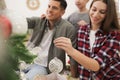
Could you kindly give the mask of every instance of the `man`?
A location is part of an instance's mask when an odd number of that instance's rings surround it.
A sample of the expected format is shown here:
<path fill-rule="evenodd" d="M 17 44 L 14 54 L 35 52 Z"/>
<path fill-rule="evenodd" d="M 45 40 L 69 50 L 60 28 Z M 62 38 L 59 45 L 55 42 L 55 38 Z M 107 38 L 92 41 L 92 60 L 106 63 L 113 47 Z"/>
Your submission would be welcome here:
<path fill-rule="evenodd" d="M 33 79 L 37 74 L 41 74 L 45 75 L 52 72 L 51 69 L 55 67 L 49 67 L 51 61 L 56 57 L 58 60 L 62 61 L 63 65 L 63 66 L 62 72 L 65 68 L 65 61 L 66 63 L 65 55 L 65 51 L 61 49 L 55 47 L 53 40 L 59 37 L 66 37 L 71 39 L 72 43 L 72 44 L 75 48 L 76 43 L 75 28 L 74 26 L 67 21 L 63 19 L 62 20 L 62 16 L 65 12 L 65 10 L 67 6 L 67 4 L 65 0 L 50 0 L 48 6 L 46 13 L 46 17 L 44 18 L 37 18 L 35 17 L 31 18 L 27 18 L 28 23 L 28 27 L 32 29 L 33 29 L 33 33 L 31 39 L 29 41 L 27 46 L 29 50 L 30 50 L 38 55 L 35 59 L 33 64 L 27 69 L 26 76 L 29 80 L 33 80 Z M 62 65 L 60 65 L 61 66 L 62 68 Z M 54 66 L 53 64 L 52 66 Z"/>

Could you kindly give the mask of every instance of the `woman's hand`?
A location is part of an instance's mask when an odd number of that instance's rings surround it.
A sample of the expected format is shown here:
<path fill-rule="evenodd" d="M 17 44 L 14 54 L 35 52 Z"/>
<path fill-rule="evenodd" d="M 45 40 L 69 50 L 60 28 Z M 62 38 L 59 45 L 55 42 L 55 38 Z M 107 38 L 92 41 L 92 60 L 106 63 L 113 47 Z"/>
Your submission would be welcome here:
<path fill-rule="evenodd" d="M 54 40 L 54 42 L 55 46 L 64 50 L 68 53 L 72 51 L 73 49 L 71 41 L 69 38 L 61 37 L 60 37 Z"/>

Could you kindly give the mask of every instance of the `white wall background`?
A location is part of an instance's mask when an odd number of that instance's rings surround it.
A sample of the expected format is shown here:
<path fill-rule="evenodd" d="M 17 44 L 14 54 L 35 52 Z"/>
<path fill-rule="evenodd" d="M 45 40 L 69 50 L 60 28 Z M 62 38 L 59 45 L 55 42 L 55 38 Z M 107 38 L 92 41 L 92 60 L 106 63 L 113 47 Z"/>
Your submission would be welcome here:
<path fill-rule="evenodd" d="M 27 7 L 26 2 L 28 0 L 5 0 L 7 8 L 14 11 L 19 13 L 20 14 L 21 14 L 26 17 L 36 16 L 40 16 L 41 14 L 45 13 L 47 6 L 49 0 L 39 0 L 40 4 L 40 7 L 36 10 L 31 10 Z M 74 3 L 76 1 L 72 0 L 67 0 L 68 5 L 66 11 L 66 12 L 63 17 L 65 18 L 71 14 L 71 13 L 77 9 Z M 89 8 L 89 6 L 92 0 L 90 0 L 87 5 L 87 8 Z"/>

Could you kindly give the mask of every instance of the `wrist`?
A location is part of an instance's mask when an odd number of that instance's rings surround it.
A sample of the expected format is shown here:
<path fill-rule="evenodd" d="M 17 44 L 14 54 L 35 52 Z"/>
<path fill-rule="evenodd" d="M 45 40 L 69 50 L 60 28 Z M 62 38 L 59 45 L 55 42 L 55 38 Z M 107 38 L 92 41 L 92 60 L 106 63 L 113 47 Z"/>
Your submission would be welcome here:
<path fill-rule="evenodd" d="M 68 50 L 68 55 L 72 56 L 75 51 L 75 50 L 72 46 L 72 48 Z"/>

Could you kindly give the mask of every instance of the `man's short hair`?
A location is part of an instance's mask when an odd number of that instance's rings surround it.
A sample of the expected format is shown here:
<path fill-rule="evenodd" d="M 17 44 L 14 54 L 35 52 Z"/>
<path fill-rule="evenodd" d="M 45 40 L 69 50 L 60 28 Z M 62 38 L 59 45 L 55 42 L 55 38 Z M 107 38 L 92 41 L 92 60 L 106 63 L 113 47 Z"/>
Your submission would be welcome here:
<path fill-rule="evenodd" d="M 67 6 L 67 4 L 66 0 L 53 0 L 56 1 L 60 2 L 61 9 L 62 8 L 65 10 Z"/>

